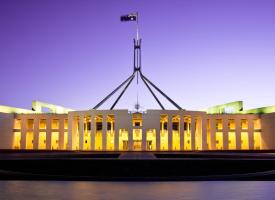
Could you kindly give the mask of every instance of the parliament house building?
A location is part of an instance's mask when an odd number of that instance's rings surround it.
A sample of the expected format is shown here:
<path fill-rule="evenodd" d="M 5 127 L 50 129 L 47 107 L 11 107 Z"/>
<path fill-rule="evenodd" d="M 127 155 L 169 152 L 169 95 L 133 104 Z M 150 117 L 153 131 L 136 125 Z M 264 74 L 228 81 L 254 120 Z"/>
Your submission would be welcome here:
<path fill-rule="evenodd" d="M 35 150 L 106 151 L 194 151 L 217 150 L 254 150 L 275 149 L 275 106 L 247 110 L 243 110 L 243 101 L 238 101 L 212 107 L 202 111 L 176 110 L 148 110 L 141 112 L 131 112 L 127 110 L 100 110 L 94 109 L 82 111 L 78 111 L 58 106 L 37 101 L 33 101 L 31 110 L 17 108 L 5 106 L 0 106 L 0 149 Z"/>

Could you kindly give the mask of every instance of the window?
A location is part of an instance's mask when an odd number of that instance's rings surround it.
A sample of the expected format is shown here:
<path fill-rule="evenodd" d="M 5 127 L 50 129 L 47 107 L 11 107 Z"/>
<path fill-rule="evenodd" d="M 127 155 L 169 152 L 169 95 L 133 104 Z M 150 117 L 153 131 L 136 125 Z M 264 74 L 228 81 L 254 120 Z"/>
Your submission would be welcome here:
<path fill-rule="evenodd" d="M 98 131 L 102 130 L 102 122 L 96 122 L 96 130 Z"/>
<path fill-rule="evenodd" d="M 248 128 L 248 120 L 246 119 L 242 119 L 241 122 L 241 129 L 243 130 L 247 130 Z"/>
<path fill-rule="evenodd" d="M 229 119 L 228 124 L 229 131 L 230 130 L 235 130 L 235 123 L 234 119 Z"/>
<path fill-rule="evenodd" d="M 20 149 L 21 143 L 20 145 L 21 141 L 21 132 L 14 132 L 13 145 L 13 149 Z"/>
<path fill-rule="evenodd" d="M 165 122 L 163 123 L 164 129 L 165 130 L 167 130 L 168 124 L 169 123 Z"/>
<path fill-rule="evenodd" d="M 110 131 L 112 127 L 112 126 L 111 122 L 107 122 L 107 130 Z"/>
<path fill-rule="evenodd" d="M 216 129 L 218 130 L 222 130 L 223 128 L 222 119 L 216 119 Z"/>
<path fill-rule="evenodd" d="M 140 126 L 140 122 L 134 122 L 134 126 Z"/>
<path fill-rule="evenodd" d="M 260 119 L 254 119 L 253 122 L 254 129 L 258 130 L 261 129 L 261 123 Z"/>
<path fill-rule="evenodd" d="M 188 127 L 188 126 L 187 122 L 184 122 L 184 131 L 186 131 Z"/>
<path fill-rule="evenodd" d="M 34 129 L 34 119 L 28 119 L 27 122 L 27 129 Z"/>
<path fill-rule="evenodd" d="M 64 119 L 64 129 L 68 129 L 68 119 Z"/>
<path fill-rule="evenodd" d="M 52 122 L 51 126 L 53 130 L 54 129 L 59 129 L 59 120 L 57 119 L 53 119 Z"/>
<path fill-rule="evenodd" d="M 14 122 L 14 129 L 21 129 L 21 120 L 19 119 L 15 119 Z"/>
<path fill-rule="evenodd" d="M 52 132 L 51 135 L 51 148 L 52 150 L 56 150 L 59 149 L 59 132 Z"/>
<path fill-rule="evenodd" d="M 179 130 L 179 123 L 177 122 L 173 122 L 172 125 L 173 130 Z"/>
<path fill-rule="evenodd" d="M 40 119 L 39 124 L 39 129 L 46 129 L 46 119 Z"/>

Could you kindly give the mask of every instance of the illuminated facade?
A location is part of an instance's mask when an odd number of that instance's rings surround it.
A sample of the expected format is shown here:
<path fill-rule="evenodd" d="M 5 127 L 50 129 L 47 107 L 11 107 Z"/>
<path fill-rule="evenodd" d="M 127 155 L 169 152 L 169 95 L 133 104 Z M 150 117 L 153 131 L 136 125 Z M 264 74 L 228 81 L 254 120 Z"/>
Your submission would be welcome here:
<path fill-rule="evenodd" d="M 33 109 L 29 110 L 0 106 L 0 149 L 7 149 L 61 150 L 114 151 L 183 151 L 206 150 L 246 150 L 275 149 L 275 107 L 269 107 L 243 111 L 242 108 L 242 102 L 234 102 L 227 104 L 216 106 L 203 111 L 173 110 L 148 110 L 142 113 L 129 112 L 128 110 L 98 110 L 76 111 L 53 105 L 40 102 L 33 102 Z M 48 109 L 47 113 L 42 113 L 44 107 Z"/>

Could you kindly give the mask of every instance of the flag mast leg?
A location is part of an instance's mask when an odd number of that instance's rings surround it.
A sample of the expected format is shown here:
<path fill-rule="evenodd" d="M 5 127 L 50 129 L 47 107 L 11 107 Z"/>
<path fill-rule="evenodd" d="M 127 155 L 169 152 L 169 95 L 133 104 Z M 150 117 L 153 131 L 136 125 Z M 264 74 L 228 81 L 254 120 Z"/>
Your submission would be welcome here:
<path fill-rule="evenodd" d="M 132 76 L 132 77 L 128 83 L 118 97 L 111 107 L 110 110 L 114 110 L 113 109 L 122 96 L 124 94 L 128 87 L 131 83 L 135 76 L 135 72 Z"/>
<path fill-rule="evenodd" d="M 100 106 L 107 100 L 115 93 L 124 85 L 134 76 L 134 73 L 129 77 L 122 83 L 109 94 L 101 101 L 95 106 L 94 105 L 93 109 L 96 109 Z"/>
<path fill-rule="evenodd" d="M 182 108 L 177 104 L 169 97 L 163 92 L 155 85 L 147 78 L 141 73 L 140 72 L 141 77 L 142 77 L 153 87 L 162 95 L 172 104 L 177 108 L 180 110 L 182 110 Z"/>

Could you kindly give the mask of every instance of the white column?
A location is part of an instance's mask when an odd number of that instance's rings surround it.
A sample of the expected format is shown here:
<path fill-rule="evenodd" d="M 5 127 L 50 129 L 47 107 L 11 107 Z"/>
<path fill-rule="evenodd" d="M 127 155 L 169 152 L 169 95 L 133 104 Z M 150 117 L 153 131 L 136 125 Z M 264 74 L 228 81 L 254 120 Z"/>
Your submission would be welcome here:
<path fill-rule="evenodd" d="M 241 149 L 241 121 L 240 119 L 236 119 L 235 121 L 236 135 L 236 149 L 239 150 Z"/>
<path fill-rule="evenodd" d="M 146 151 L 146 129 L 147 131 L 146 127 L 143 126 L 142 129 L 142 151 Z"/>
<path fill-rule="evenodd" d="M 21 119 L 22 122 L 21 127 L 21 138 L 20 145 L 21 147 L 19 148 L 23 149 L 26 149 L 26 140 L 27 124 L 27 120 L 25 116 L 22 118 Z"/>
<path fill-rule="evenodd" d="M 91 150 L 94 151 L 95 149 L 95 131 L 96 133 L 95 126 L 95 115 L 91 114 L 91 134 L 90 135 L 91 139 L 90 137 L 91 143 Z"/>
<path fill-rule="evenodd" d="M 228 120 L 227 118 L 223 118 L 222 120 L 223 126 L 223 148 L 224 150 L 228 150 Z"/>
<path fill-rule="evenodd" d="M 207 120 L 205 115 L 203 115 L 201 119 L 201 132 L 202 146 L 202 150 L 208 150 L 207 147 L 208 147 L 207 144 Z"/>
<path fill-rule="evenodd" d="M 191 150 L 195 150 L 195 145 L 196 147 L 195 140 L 195 116 L 192 116 L 191 114 Z"/>
<path fill-rule="evenodd" d="M 129 139 L 128 144 L 128 150 L 131 151 L 133 150 L 133 129 L 132 122 L 132 118 L 128 117 L 130 118 L 127 120 L 129 120 L 128 129 L 127 128 L 128 132 L 128 141 Z"/>
<path fill-rule="evenodd" d="M 248 136 L 249 146 L 249 150 L 253 150 L 254 148 L 254 132 L 253 119 L 250 117 L 249 116 L 248 123 Z"/>
<path fill-rule="evenodd" d="M 168 125 L 167 123 L 168 127 L 167 126 L 168 130 L 168 150 L 171 151 L 172 151 L 173 147 L 173 136 L 172 131 L 173 133 L 172 120 L 172 115 L 169 114 L 168 117 Z"/>
<path fill-rule="evenodd" d="M 68 150 L 72 150 L 73 149 L 72 146 L 72 137 L 73 123 L 73 116 L 72 114 L 68 114 Z"/>
<path fill-rule="evenodd" d="M 162 127 L 160 127 L 160 123 L 161 124 L 159 119 L 159 125 L 157 129 L 156 127 L 156 150 L 159 151 L 160 151 L 160 133 L 162 129 Z"/>
<path fill-rule="evenodd" d="M 102 116 L 102 150 L 105 151 L 106 151 L 107 135 L 107 115 L 105 114 L 103 115 Z"/>
<path fill-rule="evenodd" d="M 34 118 L 34 122 L 33 137 L 33 149 L 37 150 L 38 149 L 39 135 L 39 118 Z"/>
<path fill-rule="evenodd" d="M 119 151 L 119 127 L 120 127 L 118 123 L 118 120 L 117 120 L 115 115 L 114 125 L 114 129 L 115 133 L 114 134 L 115 138 L 114 139 L 114 145 L 115 151 Z"/>
<path fill-rule="evenodd" d="M 179 127 L 180 125 L 180 131 L 179 129 L 180 133 L 180 150 L 183 151 L 184 149 L 184 117 L 182 114 L 180 117 Z"/>
<path fill-rule="evenodd" d="M 214 118 L 210 118 L 210 137 L 211 145 L 210 143 L 211 150 L 216 150 L 216 119 Z"/>
<path fill-rule="evenodd" d="M 65 149 L 64 142 L 64 120 L 65 120 L 64 118 L 60 118 L 59 121 L 59 140 L 58 138 L 59 142 L 59 149 L 61 150 Z"/>
<path fill-rule="evenodd" d="M 52 139 L 51 135 L 52 129 L 51 129 L 52 127 L 51 126 L 52 118 L 48 117 L 46 121 L 46 148 L 47 150 L 51 150 L 52 149 L 51 142 L 51 137 Z"/>
<path fill-rule="evenodd" d="M 84 115 L 81 113 L 79 116 L 79 150 L 83 150 L 84 134 Z"/>

